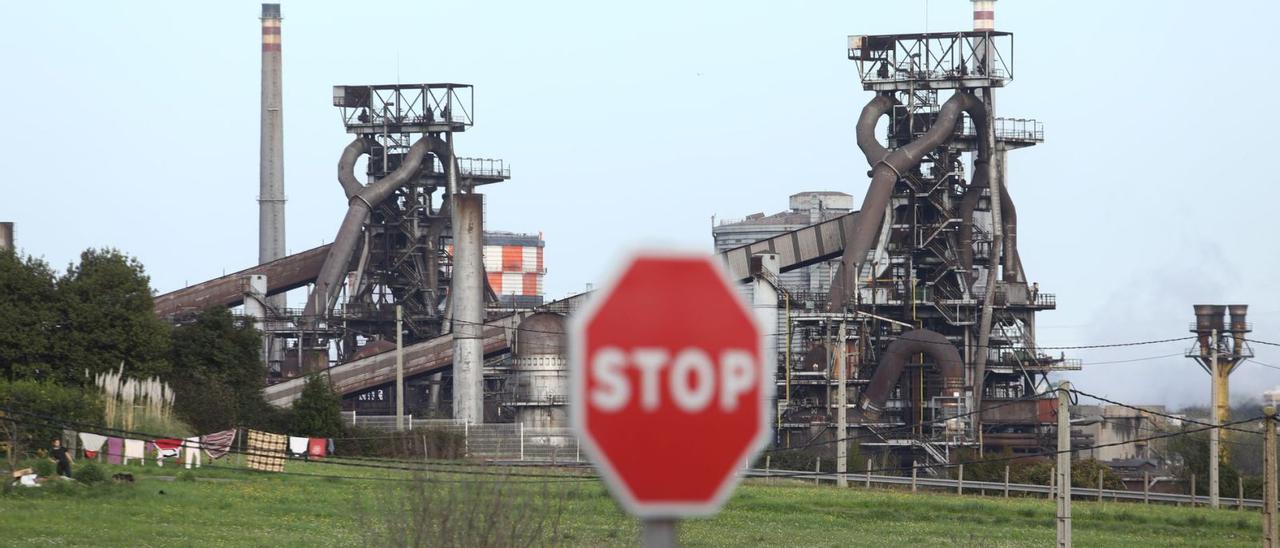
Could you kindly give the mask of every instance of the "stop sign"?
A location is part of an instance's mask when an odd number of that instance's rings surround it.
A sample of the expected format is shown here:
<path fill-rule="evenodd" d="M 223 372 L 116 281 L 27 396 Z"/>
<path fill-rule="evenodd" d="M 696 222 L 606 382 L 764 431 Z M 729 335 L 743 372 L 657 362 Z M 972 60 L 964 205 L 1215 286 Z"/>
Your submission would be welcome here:
<path fill-rule="evenodd" d="M 648 519 L 712 514 L 722 506 L 737 482 L 737 473 L 768 439 L 775 372 L 767 370 L 760 329 L 716 260 L 706 255 L 671 253 L 641 253 L 629 258 L 611 282 L 602 287 L 576 317 L 571 328 L 570 376 L 572 420 L 584 448 L 593 459 L 615 497 L 631 514 Z"/>

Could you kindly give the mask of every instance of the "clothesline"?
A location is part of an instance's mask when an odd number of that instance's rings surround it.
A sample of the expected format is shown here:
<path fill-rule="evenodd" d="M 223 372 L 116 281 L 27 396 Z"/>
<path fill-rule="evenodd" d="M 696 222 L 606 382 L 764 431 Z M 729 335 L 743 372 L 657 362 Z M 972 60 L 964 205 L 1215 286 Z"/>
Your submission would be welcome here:
<path fill-rule="evenodd" d="M 239 429 L 232 429 L 184 439 L 164 438 L 145 440 L 103 435 L 91 432 L 79 432 L 78 437 L 85 459 L 105 459 L 107 463 L 128 465 L 132 459 L 144 464 L 149 454 L 155 457 L 157 466 L 163 466 L 166 459 L 173 459 L 189 468 L 200 467 L 202 463 L 202 451 L 212 461 L 229 454 Z M 269 471 L 282 471 L 286 456 L 318 460 L 334 453 L 333 439 L 289 436 L 247 429 L 246 441 L 249 449 L 246 464 L 248 468 Z"/>

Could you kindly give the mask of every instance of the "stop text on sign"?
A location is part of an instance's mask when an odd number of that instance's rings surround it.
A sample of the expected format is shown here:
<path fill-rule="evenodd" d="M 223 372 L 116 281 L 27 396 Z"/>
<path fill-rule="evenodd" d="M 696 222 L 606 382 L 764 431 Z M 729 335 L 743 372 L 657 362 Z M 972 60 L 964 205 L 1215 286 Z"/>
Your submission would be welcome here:
<path fill-rule="evenodd" d="M 637 397 L 642 410 L 652 412 L 659 410 L 668 400 L 678 409 L 688 413 L 698 413 L 716 404 L 722 411 L 731 412 L 738 408 L 741 397 L 749 393 L 757 386 L 759 367 L 754 352 L 744 349 L 726 349 L 714 356 L 699 348 L 688 347 L 673 353 L 664 348 L 644 347 L 627 350 L 613 346 L 606 346 L 595 351 L 588 361 L 593 381 L 589 396 L 594 407 L 603 412 L 617 412 L 629 406 Z"/>

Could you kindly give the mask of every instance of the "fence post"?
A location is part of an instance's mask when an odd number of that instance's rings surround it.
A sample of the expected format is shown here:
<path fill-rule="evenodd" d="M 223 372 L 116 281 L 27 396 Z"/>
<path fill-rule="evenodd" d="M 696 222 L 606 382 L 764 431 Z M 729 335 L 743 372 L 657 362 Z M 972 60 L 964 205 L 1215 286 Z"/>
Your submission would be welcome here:
<path fill-rule="evenodd" d="M 1056 466 L 1051 467 L 1051 472 L 1049 482 L 1049 498 L 1056 498 L 1056 493 L 1055 488 L 1058 477 L 1057 476 Z"/>
<path fill-rule="evenodd" d="M 424 463 L 429 460 L 428 454 L 427 443 L 427 437 L 425 433 L 422 436 L 422 443 Z"/>
<path fill-rule="evenodd" d="M 1190 505 L 1193 509 L 1196 505 L 1196 475 L 1193 473 L 1190 478 Z"/>
<path fill-rule="evenodd" d="M 911 476 L 911 492 L 916 494 L 917 490 L 917 474 L 918 470 L 916 461 L 913 461 L 912 465 Z"/>
<path fill-rule="evenodd" d="M 818 476 L 821 472 L 821 457 L 815 457 L 815 469 L 814 482 L 815 486 L 819 486 L 819 478 Z"/>
<path fill-rule="evenodd" d="M 470 457 L 469 422 L 464 421 L 464 457 Z"/>
<path fill-rule="evenodd" d="M 1143 476 L 1143 500 L 1144 504 L 1149 504 L 1149 489 L 1150 483 L 1149 476 L 1149 472 L 1144 471 Z"/>
<path fill-rule="evenodd" d="M 1004 481 L 1003 494 L 1004 498 L 1009 498 L 1009 487 L 1010 467 L 1006 464 L 1004 471 Z"/>
<path fill-rule="evenodd" d="M 964 470 L 964 465 L 960 464 L 958 468 L 957 495 L 963 495 Z"/>
<path fill-rule="evenodd" d="M 1097 501 L 1101 503 L 1103 499 L 1103 495 L 1104 475 L 1101 469 L 1098 472 L 1098 478 L 1097 485 L 1098 483 Z"/>
<path fill-rule="evenodd" d="M 524 428 L 523 423 L 518 424 L 519 446 L 519 459 L 524 462 L 525 459 L 525 447 Z"/>
<path fill-rule="evenodd" d="M 865 473 L 865 488 L 869 489 L 871 486 L 871 479 L 872 459 L 868 458 L 866 462 Z"/>
<path fill-rule="evenodd" d="M 771 468 L 771 455 L 766 453 L 765 466 L 765 475 L 767 483 L 772 483 Z"/>
<path fill-rule="evenodd" d="M 1237 475 L 1238 494 L 1237 505 L 1237 510 L 1243 510 L 1243 475 Z"/>

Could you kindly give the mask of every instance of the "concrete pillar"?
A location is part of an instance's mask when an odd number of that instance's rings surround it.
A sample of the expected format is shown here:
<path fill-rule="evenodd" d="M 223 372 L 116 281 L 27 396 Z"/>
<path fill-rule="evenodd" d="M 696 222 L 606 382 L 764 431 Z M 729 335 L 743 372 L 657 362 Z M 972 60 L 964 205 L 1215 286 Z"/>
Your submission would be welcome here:
<path fill-rule="evenodd" d="M 452 312 L 452 331 L 454 339 L 453 372 L 453 418 L 470 423 L 483 423 L 483 340 L 482 336 L 484 317 L 484 273 L 482 256 L 483 242 L 483 196 L 479 194 L 460 194 L 453 194 L 451 204 L 454 250 L 450 297 Z"/>
<path fill-rule="evenodd" d="M 241 280 L 244 297 L 244 311 L 246 316 L 252 318 L 255 323 L 255 327 L 263 331 L 262 345 L 260 355 L 264 365 L 269 368 L 269 347 L 271 339 L 270 335 L 266 333 L 266 296 L 268 285 L 267 276 L 259 274 L 252 274 L 244 276 Z"/>

